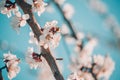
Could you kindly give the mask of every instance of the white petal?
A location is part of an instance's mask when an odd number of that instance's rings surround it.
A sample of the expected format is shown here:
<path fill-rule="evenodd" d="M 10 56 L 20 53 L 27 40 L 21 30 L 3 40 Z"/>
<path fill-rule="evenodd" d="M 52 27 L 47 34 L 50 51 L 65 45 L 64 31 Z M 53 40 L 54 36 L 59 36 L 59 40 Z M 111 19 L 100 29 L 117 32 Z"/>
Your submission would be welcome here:
<path fill-rule="evenodd" d="M 47 43 L 46 45 L 45 43 L 44 48 L 47 49 L 48 47 Z"/>
<path fill-rule="evenodd" d="M 29 14 L 25 14 L 21 16 L 23 17 L 22 18 L 26 20 L 29 19 Z"/>
<path fill-rule="evenodd" d="M 20 23 L 21 28 L 22 27 L 26 25 L 26 20 L 22 20 Z"/>
<path fill-rule="evenodd" d="M 14 14 L 18 17 L 21 17 L 21 13 L 19 11 Z"/>

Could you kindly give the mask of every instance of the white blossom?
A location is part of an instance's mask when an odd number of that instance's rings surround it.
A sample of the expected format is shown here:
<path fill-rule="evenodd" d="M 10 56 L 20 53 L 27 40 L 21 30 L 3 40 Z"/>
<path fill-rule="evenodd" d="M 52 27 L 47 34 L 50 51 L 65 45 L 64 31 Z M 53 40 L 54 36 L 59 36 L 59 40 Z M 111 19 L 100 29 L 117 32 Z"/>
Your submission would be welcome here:
<path fill-rule="evenodd" d="M 29 34 L 30 38 L 29 42 L 30 44 L 34 44 L 38 45 L 38 42 L 36 38 L 35 37 L 34 33 L 31 31 Z"/>
<path fill-rule="evenodd" d="M 8 78 L 11 79 L 15 77 L 16 77 L 16 76 L 19 72 L 20 71 L 20 67 L 18 65 L 20 61 L 16 56 L 17 55 L 14 55 L 9 52 L 6 54 L 4 54 L 4 61 L 7 67 L 8 74 Z"/>
<path fill-rule="evenodd" d="M 26 20 L 30 19 L 29 18 L 29 15 L 28 14 L 24 14 L 24 15 L 19 14 L 19 16 L 14 16 L 12 20 L 11 25 L 13 28 L 14 29 L 18 32 L 19 32 L 20 27 L 22 27 L 26 25 Z"/>
<path fill-rule="evenodd" d="M 75 72 L 70 75 L 67 80 L 94 80 L 94 79 L 90 73 L 86 72 L 78 71 L 79 72 Z"/>
<path fill-rule="evenodd" d="M 83 48 L 80 52 L 80 56 L 79 54 L 80 59 L 79 60 L 82 65 L 90 67 L 91 65 L 92 60 L 91 55 L 95 46 L 96 46 L 97 42 L 98 41 L 94 38 L 90 40 Z"/>
<path fill-rule="evenodd" d="M 6 3 L 7 4 L 5 0 L 2 0 L 0 3 L 0 11 L 2 14 L 6 14 L 8 17 L 8 18 L 12 16 L 11 11 L 14 15 L 18 16 L 20 12 L 19 13 L 19 9 L 17 5 L 13 4 L 9 7 L 5 7 Z"/>
<path fill-rule="evenodd" d="M 79 31 L 76 35 L 79 40 L 81 40 L 85 37 L 84 33 L 80 32 Z"/>
<path fill-rule="evenodd" d="M 113 71 L 115 66 L 115 64 L 111 58 L 107 55 L 104 60 L 104 63 L 102 67 L 99 72 L 98 76 L 96 77 L 101 78 L 101 77 L 104 78 L 105 80 L 109 80 L 109 78 Z"/>
<path fill-rule="evenodd" d="M 63 24 L 61 30 L 62 34 L 69 34 L 70 32 L 70 31 L 66 24 Z"/>
<path fill-rule="evenodd" d="M 75 11 L 74 10 L 73 6 L 72 5 L 67 3 L 67 4 L 64 5 L 63 10 L 64 14 L 67 19 L 71 19 Z"/>
<path fill-rule="evenodd" d="M 50 47 L 54 48 L 57 47 L 61 38 L 60 34 L 57 32 L 59 32 L 59 28 L 55 25 L 57 25 L 57 21 L 53 21 L 51 22 L 47 22 L 44 27 L 43 30 L 42 36 L 41 34 L 39 38 L 40 40 L 39 44 L 45 48 L 46 50 L 49 46 Z"/>
<path fill-rule="evenodd" d="M 45 7 L 47 4 L 42 1 L 44 0 L 35 0 L 34 2 L 33 0 L 33 5 L 32 5 L 34 13 L 35 12 L 37 12 L 38 16 L 39 16 L 45 11 Z"/>
<path fill-rule="evenodd" d="M 41 58 L 40 54 L 34 52 L 32 47 L 29 47 L 26 53 L 26 61 L 30 66 L 31 69 L 34 69 L 32 68 L 36 69 L 41 66 L 42 62 L 42 58 L 41 60 L 42 56 Z"/>
<path fill-rule="evenodd" d="M 102 66 L 104 63 L 104 57 L 101 55 L 94 55 L 93 57 L 94 63 L 96 63 L 98 65 Z"/>
<path fill-rule="evenodd" d="M 89 0 L 89 4 L 91 8 L 99 13 L 103 14 L 107 13 L 107 8 L 105 4 L 100 0 Z"/>

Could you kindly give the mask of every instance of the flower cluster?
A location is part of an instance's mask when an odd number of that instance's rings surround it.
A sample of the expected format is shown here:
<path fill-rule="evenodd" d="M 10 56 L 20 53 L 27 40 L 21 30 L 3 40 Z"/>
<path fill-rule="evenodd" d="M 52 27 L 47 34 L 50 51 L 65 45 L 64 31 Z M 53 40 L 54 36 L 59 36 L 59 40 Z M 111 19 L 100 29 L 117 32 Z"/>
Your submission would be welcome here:
<path fill-rule="evenodd" d="M 42 1 L 44 0 L 33 0 L 33 5 L 32 3 L 33 11 L 36 12 L 37 12 L 38 16 L 40 16 L 42 12 L 43 13 L 45 11 L 45 7 L 47 4 Z"/>
<path fill-rule="evenodd" d="M 17 58 L 16 55 L 14 55 L 9 52 L 6 54 L 4 54 L 4 61 L 6 65 L 8 73 L 8 78 L 11 79 L 15 77 L 19 72 L 20 71 L 20 67 L 18 65 L 20 61 L 21 60 Z"/>
<path fill-rule="evenodd" d="M 53 21 L 51 22 L 47 22 L 44 27 L 43 29 L 42 27 L 42 35 L 40 35 L 39 40 L 41 41 L 38 43 L 46 49 L 49 47 L 53 47 L 53 48 L 57 47 L 61 38 L 60 34 L 57 32 L 60 32 L 60 29 L 55 25 L 57 25 L 57 21 Z"/>
<path fill-rule="evenodd" d="M 95 38 L 91 39 L 89 41 L 82 49 L 79 47 L 80 50 L 77 50 L 77 53 L 75 57 L 72 57 L 72 63 L 70 67 L 70 69 L 71 69 L 73 73 L 68 77 L 68 80 L 74 80 L 72 79 L 81 80 L 94 80 L 98 79 L 99 80 L 99 79 L 108 80 L 114 69 L 115 64 L 114 63 L 114 62 L 108 55 L 104 57 L 105 56 L 97 55 L 92 55 L 93 50 L 97 42 Z M 111 67 L 108 66 L 111 65 Z"/>
<path fill-rule="evenodd" d="M 18 32 L 20 28 L 21 27 L 25 26 L 27 22 L 25 21 L 29 19 L 29 15 L 28 14 L 24 14 L 24 15 L 19 14 L 18 16 L 14 16 L 12 20 L 11 25 L 13 28 L 14 29 Z"/>
<path fill-rule="evenodd" d="M 14 15 L 18 16 L 20 12 L 19 13 L 19 9 L 15 3 L 16 2 L 12 2 L 9 0 L 3 0 L 1 1 L 0 2 L 0 10 L 2 14 L 5 14 L 9 17 L 7 18 L 11 17 L 12 14 L 11 13 L 12 11 Z"/>
<path fill-rule="evenodd" d="M 40 66 L 42 62 L 42 58 L 40 54 L 34 52 L 33 48 L 31 48 L 29 47 L 26 54 L 26 60 L 28 64 L 29 64 L 31 69 L 34 68 L 35 69 L 39 67 L 40 67 Z"/>

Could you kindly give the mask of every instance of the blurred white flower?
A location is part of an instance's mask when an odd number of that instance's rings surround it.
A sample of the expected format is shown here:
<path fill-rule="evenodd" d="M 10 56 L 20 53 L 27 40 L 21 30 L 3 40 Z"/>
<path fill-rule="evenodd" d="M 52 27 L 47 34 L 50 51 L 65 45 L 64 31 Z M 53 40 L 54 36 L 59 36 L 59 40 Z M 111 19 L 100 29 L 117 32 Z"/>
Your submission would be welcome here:
<path fill-rule="evenodd" d="M 33 0 L 33 5 L 32 5 L 34 13 L 35 12 L 37 12 L 38 16 L 40 16 L 45 10 L 45 6 L 47 5 L 46 2 L 45 4 L 43 0 Z"/>
<path fill-rule="evenodd" d="M 96 38 L 92 38 L 92 40 L 91 38 L 87 44 L 86 44 L 81 52 L 81 54 L 91 55 L 93 51 L 93 50 L 97 44 L 97 39 Z"/>
<path fill-rule="evenodd" d="M 94 55 L 93 58 L 95 64 L 98 65 L 102 66 L 104 63 L 104 57 L 101 55 Z"/>
<path fill-rule="evenodd" d="M 65 39 L 68 44 L 74 44 L 76 40 L 74 40 L 76 39 L 70 36 L 66 36 Z"/>
<path fill-rule="evenodd" d="M 86 72 L 77 71 L 79 72 L 75 72 L 70 75 L 67 80 L 94 80 L 94 79 L 90 73 Z"/>
<path fill-rule="evenodd" d="M 60 5 L 61 5 L 66 1 L 64 0 L 56 0 L 54 1 Z"/>
<path fill-rule="evenodd" d="M 76 35 L 79 40 L 81 40 L 85 37 L 84 33 L 80 32 L 79 31 Z"/>
<path fill-rule="evenodd" d="M 99 13 L 103 14 L 107 13 L 107 8 L 105 4 L 100 0 L 89 0 L 89 4 L 91 8 Z"/>
<path fill-rule="evenodd" d="M 29 47 L 26 54 L 26 61 L 30 66 L 31 69 L 34 69 L 32 68 L 36 69 L 41 66 L 42 62 L 42 56 L 41 58 L 40 54 L 34 52 L 33 49 L 34 48 Z"/>
<path fill-rule="evenodd" d="M 49 47 L 51 47 L 53 48 L 57 47 L 61 38 L 61 35 L 57 32 L 60 32 L 60 29 L 55 25 L 57 25 L 57 21 L 53 21 L 51 22 L 47 22 L 44 27 L 43 30 L 43 32 L 41 36 L 40 34 L 39 40 L 41 41 L 38 43 L 46 49 Z"/>
<path fill-rule="evenodd" d="M 65 24 L 63 24 L 61 30 L 62 34 L 69 34 L 70 32 L 70 31 L 67 25 Z"/>
<path fill-rule="evenodd" d="M 95 47 L 97 43 L 97 40 L 94 38 L 92 38 L 83 48 L 80 52 L 79 55 L 80 59 L 79 57 L 79 60 L 81 64 L 81 65 L 89 67 L 91 67 L 92 57 L 91 58 L 93 50 Z"/>
<path fill-rule="evenodd" d="M 104 60 L 104 63 L 101 69 L 100 70 L 98 75 L 97 76 L 98 78 L 102 78 L 106 80 L 109 80 L 109 78 L 113 71 L 115 67 L 115 64 L 113 60 L 107 55 Z"/>
<path fill-rule="evenodd" d="M 19 13 L 19 9 L 18 6 L 10 1 L 9 1 L 2 0 L 0 3 L 0 11 L 2 14 L 6 14 L 8 17 L 8 18 L 12 16 L 11 12 L 13 12 L 13 14 L 17 16 L 20 12 Z M 8 3 L 9 2 L 9 6 L 7 5 Z M 10 3 L 11 3 L 11 4 L 10 5 Z"/>
<path fill-rule="evenodd" d="M 4 57 L 4 61 L 6 65 L 8 73 L 8 78 L 11 79 L 15 77 L 16 77 L 16 76 L 19 72 L 20 71 L 20 67 L 18 65 L 20 61 L 16 56 L 17 55 L 14 55 L 9 52 L 8 53 L 3 55 Z"/>
<path fill-rule="evenodd" d="M 73 6 L 72 5 L 67 3 L 67 4 L 64 5 L 63 10 L 64 14 L 67 19 L 71 19 L 75 11 L 74 10 Z"/>
<path fill-rule="evenodd" d="M 20 27 L 22 27 L 26 25 L 26 20 L 30 19 L 29 18 L 29 15 L 28 14 L 24 14 L 24 15 L 19 14 L 18 16 L 14 16 L 12 20 L 11 25 L 13 28 L 14 29 L 18 32 L 19 32 Z"/>
<path fill-rule="evenodd" d="M 30 44 L 34 44 L 38 45 L 38 42 L 34 35 L 35 34 L 31 31 L 29 34 L 30 38 L 29 42 Z"/>

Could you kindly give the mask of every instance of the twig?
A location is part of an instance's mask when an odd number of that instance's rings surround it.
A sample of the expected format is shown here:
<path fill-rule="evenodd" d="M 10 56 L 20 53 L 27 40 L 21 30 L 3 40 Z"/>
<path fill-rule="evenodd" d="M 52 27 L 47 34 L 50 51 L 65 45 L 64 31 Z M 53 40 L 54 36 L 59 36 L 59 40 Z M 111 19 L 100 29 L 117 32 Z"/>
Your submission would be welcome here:
<path fill-rule="evenodd" d="M 39 41 L 39 37 L 41 34 L 40 26 L 38 24 L 33 14 L 32 10 L 32 6 L 29 4 L 24 1 L 26 0 L 16 0 L 16 2 L 21 8 L 25 14 L 29 14 L 30 18 L 31 19 L 27 20 L 27 22 L 30 26 L 38 41 Z M 52 55 L 49 49 L 45 49 L 42 47 L 41 46 L 42 54 L 41 52 L 42 55 L 46 60 L 49 66 L 50 67 L 53 74 L 56 80 L 64 80 L 64 79 L 57 66 L 53 56 Z"/>

